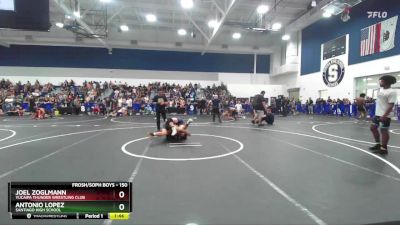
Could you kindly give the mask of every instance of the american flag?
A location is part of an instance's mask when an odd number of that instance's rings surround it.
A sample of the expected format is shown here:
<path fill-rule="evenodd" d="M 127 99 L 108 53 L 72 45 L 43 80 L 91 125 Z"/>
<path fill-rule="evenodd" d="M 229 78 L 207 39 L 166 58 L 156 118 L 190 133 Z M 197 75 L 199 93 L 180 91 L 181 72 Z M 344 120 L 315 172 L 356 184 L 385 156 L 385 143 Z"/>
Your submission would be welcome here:
<path fill-rule="evenodd" d="M 381 23 L 379 23 L 368 27 L 361 30 L 361 51 L 359 55 L 364 56 L 380 52 L 380 48 L 381 28 Z"/>

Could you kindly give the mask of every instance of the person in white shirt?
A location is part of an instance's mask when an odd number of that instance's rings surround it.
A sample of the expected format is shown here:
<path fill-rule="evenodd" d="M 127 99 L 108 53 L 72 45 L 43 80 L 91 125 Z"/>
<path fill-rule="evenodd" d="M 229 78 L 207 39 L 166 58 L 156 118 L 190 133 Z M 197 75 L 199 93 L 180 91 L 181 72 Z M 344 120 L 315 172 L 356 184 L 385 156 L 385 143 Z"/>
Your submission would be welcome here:
<path fill-rule="evenodd" d="M 128 112 L 128 113 L 130 116 L 132 112 L 133 102 L 132 97 L 129 97 L 126 101 Z"/>
<path fill-rule="evenodd" d="M 372 121 L 371 127 L 370 129 L 376 142 L 375 146 L 368 148 L 375 153 L 382 154 L 387 154 L 388 152 L 387 146 L 389 139 L 389 129 L 391 120 L 389 116 L 392 110 L 397 99 L 397 94 L 395 90 L 390 87 L 397 82 L 395 77 L 388 75 L 380 77 L 379 81 L 381 89 L 379 91 L 376 102 L 376 109 L 375 116 Z M 379 135 L 378 126 L 380 129 L 380 133 Z"/>
<path fill-rule="evenodd" d="M 117 103 L 117 107 L 120 108 L 122 107 L 122 103 L 123 101 L 122 97 L 119 97 Z"/>
<path fill-rule="evenodd" d="M 235 106 L 236 111 L 240 116 L 243 110 L 243 108 L 241 102 L 238 100 L 236 105 Z"/>

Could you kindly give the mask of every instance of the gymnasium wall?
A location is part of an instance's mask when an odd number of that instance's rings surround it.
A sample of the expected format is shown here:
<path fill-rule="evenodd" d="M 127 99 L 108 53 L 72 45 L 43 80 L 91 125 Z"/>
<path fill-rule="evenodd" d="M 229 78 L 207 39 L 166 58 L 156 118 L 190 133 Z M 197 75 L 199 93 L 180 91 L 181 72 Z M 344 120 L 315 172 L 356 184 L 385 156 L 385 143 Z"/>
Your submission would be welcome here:
<path fill-rule="evenodd" d="M 361 29 L 385 20 L 384 18 L 368 18 L 368 11 L 387 11 L 387 19 L 400 14 L 400 2 L 397 0 L 366 0 L 352 8 L 350 14 L 351 18 L 348 22 L 344 22 L 340 19 L 340 15 L 328 19 L 322 18 L 317 22 L 309 26 L 302 30 L 301 61 L 301 75 L 305 75 L 314 73 L 320 71 L 321 48 L 321 44 L 347 34 L 349 34 L 349 65 L 352 65 L 392 56 L 399 55 L 400 53 L 400 37 L 399 20 L 397 26 L 395 44 L 395 48 L 388 51 L 367 56 L 360 56 L 360 51 Z"/>
<path fill-rule="evenodd" d="M 167 71 L 213 72 L 238 73 L 254 73 L 254 54 L 233 54 L 209 53 L 202 55 L 197 52 L 162 51 L 150 50 L 128 49 L 113 49 L 112 54 L 108 54 L 107 50 L 103 48 L 75 47 L 45 46 L 13 45 L 9 48 L 0 47 L 0 66 L 40 67 L 79 68 L 125 69 L 138 70 Z M 257 55 L 257 73 L 269 73 L 269 55 Z"/>
<path fill-rule="evenodd" d="M 377 0 L 367 0 L 354 7 L 351 11 L 351 18 L 347 23 L 342 22 L 339 16 L 327 19 L 323 18 L 317 22 L 304 29 L 301 36 L 300 58 L 301 64 L 300 72 L 296 75 L 270 77 L 271 83 L 278 84 L 289 84 L 284 88 L 300 88 L 300 97 L 304 102 L 308 97 L 319 98 L 319 91 L 326 91 L 328 96 L 335 98 L 348 98 L 353 99 L 355 94 L 355 78 L 373 75 L 400 72 L 400 33 L 400 20 L 398 21 L 395 38 L 395 48 L 388 51 L 367 56 L 361 57 L 360 54 L 361 29 L 384 20 L 383 18 L 368 19 L 367 11 L 388 11 L 387 19 L 396 15 L 400 15 L 400 5 L 398 0 L 387 0 L 383 1 Z M 349 64 L 345 69 L 344 77 L 341 83 L 335 87 L 328 87 L 323 81 L 323 75 L 321 71 L 321 45 L 326 42 L 346 34 L 349 34 Z"/>
<path fill-rule="evenodd" d="M 226 84 L 249 84 L 253 83 L 264 84 L 268 83 L 270 62 L 269 55 L 257 55 L 255 64 L 253 54 L 232 54 L 208 53 L 203 56 L 197 52 L 185 52 L 148 50 L 114 49 L 111 56 L 107 50 L 99 48 L 40 46 L 30 46 L 14 45 L 10 48 L 0 47 L 0 79 L 4 77 L 13 81 L 30 81 L 51 82 L 57 84 L 67 79 L 73 79 L 79 84 L 86 80 L 111 81 L 137 85 L 157 81 L 183 84 L 192 83 L 199 83 L 203 85 L 219 84 L 222 82 Z M 253 72 L 255 67 L 257 73 Z"/>
<path fill-rule="evenodd" d="M 312 97 L 314 99 L 319 97 L 319 90 L 327 91 L 328 95 L 334 98 L 344 98 L 355 99 L 355 78 L 373 75 L 391 73 L 396 73 L 396 71 L 400 75 L 400 55 L 396 56 L 388 57 L 368 62 L 361 63 L 349 66 L 347 68 L 343 81 L 337 86 L 332 88 L 325 85 L 323 81 L 321 72 L 313 73 L 306 76 L 302 76 L 299 74 L 290 78 L 287 78 L 286 82 L 290 82 L 294 84 L 290 87 L 300 87 L 300 97 L 304 102 L 308 97 Z M 396 77 L 400 82 L 400 76 Z"/>

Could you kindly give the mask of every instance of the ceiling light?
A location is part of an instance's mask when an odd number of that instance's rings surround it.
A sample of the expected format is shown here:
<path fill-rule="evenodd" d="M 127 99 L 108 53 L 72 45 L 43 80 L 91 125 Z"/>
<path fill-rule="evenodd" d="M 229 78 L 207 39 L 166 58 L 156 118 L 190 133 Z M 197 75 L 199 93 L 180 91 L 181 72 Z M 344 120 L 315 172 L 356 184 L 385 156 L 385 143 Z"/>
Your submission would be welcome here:
<path fill-rule="evenodd" d="M 317 5 L 316 1 L 314 0 L 311 2 L 311 7 L 316 7 Z"/>
<path fill-rule="evenodd" d="M 107 3 L 111 2 L 111 0 L 100 0 L 100 2 Z"/>
<path fill-rule="evenodd" d="M 286 41 L 289 40 L 290 40 L 290 35 L 286 34 L 282 36 L 282 40 Z"/>
<path fill-rule="evenodd" d="M 332 9 L 328 9 L 324 11 L 323 16 L 323 17 L 328 18 L 332 16 L 333 12 L 333 10 Z"/>
<path fill-rule="evenodd" d="M 269 9 L 270 8 L 266 5 L 259 5 L 257 9 L 257 12 L 260 14 L 265 14 Z"/>
<path fill-rule="evenodd" d="M 193 8 L 194 2 L 193 4 L 193 0 L 182 0 L 180 1 L 182 8 L 186 9 L 190 9 Z"/>
<path fill-rule="evenodd" d="M 267 31 L 267 29 L 266 28 L 254 27 L 253 28 L 249 28 L 249 29 L 254 31 L 261 32 Z"/>
<path fill-rule="evenodd" d="M 81 16 L 79 11 L 74 11 L 73 14 L 76 18 L 80 18 Z"/>
<path fill-rule="evenodd" d="M 272 30 L 277 31 L 281 29 L 282 25 L 281 23 L 274 23 L 272 26 Z"/>
<path fill-rule="evenodd" d="M 157 17 L 153 14 L 147 14 L 146 16 L 146 20 L 149 22 L 156 22 L 157 21 Z"/>
<path fill-rule="evenodd" d="M 217 26 L 218 22 L 215 20 L 211 20 L 208 22 L 208 26 L 211 28 L 215 28 Z"/>
<path fill-rule="evenodd" d="M 199 225 L 196 223 L 188 223 L 185 225 Z"/>
<path fill-rule="evenodd" d="M 57 22 L 56 25 L 57 27 L 62 28 L 64 27 L 64 24 L 63 23 Z"/>
<path fill-rule="evenodd" d="M 129 27 L 126 25 L 121 25 L 120 28 L 120 30 L 125 32 L 128 31 L 129 31 Z"/>
<path fill-rule="evenodd" d="M 237 33 L 233 33 L 232 37 L 234 38 L 232 39 L 240 39 L 241 37 L 241 33 L 235 32 Z"/>
<path fill-rule="evenodd" d="M 187 33 L 188 32 L 184 29 L 180 29 L 179 28 L 178 33 L 180 36 L 185 36 Z"/>
<path fill-rule="evenodd" d="M 323 15 L 324 18 L 328 18 L 332 16 L 332 14 L 328 12 L 324 12 Z"/>

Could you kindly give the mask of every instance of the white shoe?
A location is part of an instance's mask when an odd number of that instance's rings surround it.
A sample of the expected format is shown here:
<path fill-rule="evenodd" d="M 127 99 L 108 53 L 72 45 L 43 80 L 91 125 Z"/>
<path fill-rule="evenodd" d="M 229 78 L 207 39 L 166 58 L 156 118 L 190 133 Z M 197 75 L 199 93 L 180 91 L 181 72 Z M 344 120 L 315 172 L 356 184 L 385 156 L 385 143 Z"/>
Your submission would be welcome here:
<path fill-rule="evenodd" d="M 177 133 L 177 131 L 175 127 L 172 127 L 172 131 L 171 136 L 175 136 Z"/>
<path fill-rule="evenodd" d="M 191 122 L 193 122 L 193 119 L 191 118 L 187 120 L 187 125 L 190 125 Z"/>

